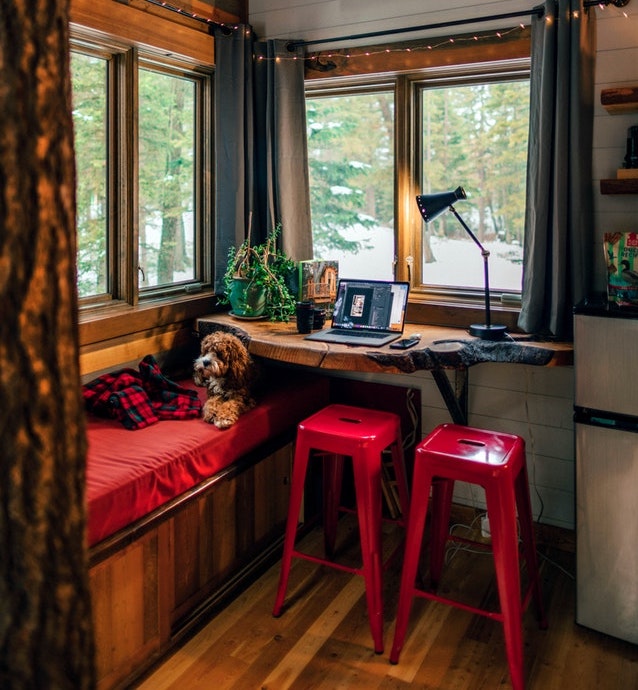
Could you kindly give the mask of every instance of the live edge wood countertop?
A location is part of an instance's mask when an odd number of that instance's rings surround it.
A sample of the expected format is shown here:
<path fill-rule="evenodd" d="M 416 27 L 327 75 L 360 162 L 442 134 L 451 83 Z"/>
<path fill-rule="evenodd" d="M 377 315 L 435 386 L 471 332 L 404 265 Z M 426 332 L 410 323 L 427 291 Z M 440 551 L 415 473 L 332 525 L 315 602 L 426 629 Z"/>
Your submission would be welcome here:
<path fill-rule="evenodd" d="M 220 330 L 236 334 L 244 340 L 251 354 L 277 361 L 329 370 L 388 373 L 412 373 L 419 370 L 450 369 L 463 369 L 482 362 L 506 362 L 546 366 L 571 365 L 573 361 L 573 348 L 570 342 L 533 341 L 526 335 L 512 335 L 499 342 L 491 342 L 470 336 L 466 329 L 412 324 L 406 324 L 404 338 L 416 333 L 422 334 L 419 344 L 405 351 L 392 349 L 388 346 L 373 348 L 332 344 L 306 340 L 297 330 L 294 319 L 287 323 L 239 319 L 228 314 L 220 313 L 198 319 L 198 332 L 203 336 L 213 331 Z"/>

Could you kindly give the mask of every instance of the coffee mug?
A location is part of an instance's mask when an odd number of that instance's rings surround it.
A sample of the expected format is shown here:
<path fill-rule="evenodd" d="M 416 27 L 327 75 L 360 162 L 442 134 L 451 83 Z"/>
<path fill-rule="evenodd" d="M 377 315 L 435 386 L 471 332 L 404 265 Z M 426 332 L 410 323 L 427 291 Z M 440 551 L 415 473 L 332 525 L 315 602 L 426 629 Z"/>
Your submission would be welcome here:
<path fill-rule="evenodd" d="M 309 334 L 312 330 L 314 315 L 314 309 L 312 303 L 303 301 L 305 302 L 297 302 L 296 307 L 296 313 L 297 329 L 300 334 Z"/>

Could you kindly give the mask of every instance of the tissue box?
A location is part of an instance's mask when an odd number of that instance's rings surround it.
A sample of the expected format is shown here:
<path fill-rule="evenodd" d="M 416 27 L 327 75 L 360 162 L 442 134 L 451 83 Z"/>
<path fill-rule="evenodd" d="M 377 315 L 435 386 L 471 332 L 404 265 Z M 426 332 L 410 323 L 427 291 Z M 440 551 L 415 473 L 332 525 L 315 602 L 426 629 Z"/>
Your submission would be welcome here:
<path fill-rule="evenodd" d="M 621 307 L 638 307 L 638 233 L 627 233 L 605 233 L 604 238 L 604 244 L 607 273 L 607 292 L 609 302 Z"/>

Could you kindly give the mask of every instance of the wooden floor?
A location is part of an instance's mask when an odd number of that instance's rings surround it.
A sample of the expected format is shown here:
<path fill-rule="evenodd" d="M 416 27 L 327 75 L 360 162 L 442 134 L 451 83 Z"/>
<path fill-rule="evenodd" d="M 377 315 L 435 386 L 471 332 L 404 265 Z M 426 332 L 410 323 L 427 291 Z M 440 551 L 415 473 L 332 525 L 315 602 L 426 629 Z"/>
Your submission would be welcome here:
<path fill-rule="evenodd" d="M 490 690 L 511 688 L 500 623 L 422 598 L 414 601 L 406 640 L 398 665 L 392 665 L 387 661 L 393 638 L 400 568 L 400 557 L 387 570 L 384 583 L 385 625 L 385 653 L 377 656 L 372 650 L 362 577 L 294 558 L 284 613 L 277 620 L 271 615 L 279 572 L 278 564 L 210 621 L 202 630 L 137 686 L 138 690 L 271 690 L 398 689 Z M 531 607 L 523 617 L 527 690 L 638 690 L 638 647 L 574 624 L 574 553 L 539 544 L 545 602 L 548 612 L 549 630 L 538 630 Z M 453 597 L 460 591 L 468 603 L 497 607 L 490 554 L 450 550 L 441 589 Z M 356 528 L 348 516 L 341 523 L 342 561 L 354 564 L 358 558 Z M 300 543 L 305 550 L 320 553 L 321 533 L 315 529 Z M 388 548 L 399 540 L 397 527 L 387 524 L 383 541 Z"/>

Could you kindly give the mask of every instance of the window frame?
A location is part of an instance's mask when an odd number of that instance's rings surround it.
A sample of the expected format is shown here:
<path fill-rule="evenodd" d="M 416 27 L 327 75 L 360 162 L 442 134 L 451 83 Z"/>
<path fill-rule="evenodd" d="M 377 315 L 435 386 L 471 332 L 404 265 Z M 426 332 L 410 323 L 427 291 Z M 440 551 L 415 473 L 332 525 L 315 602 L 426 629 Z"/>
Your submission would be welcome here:
<path fill-rule="evenodd" d="M 407 319 L 413 322 L 447 326 L 465 326 L 484 317 L 484 295 L 481 290 L 441 289 L 426 286 L 422 281 L 422 220 L 414 200 L 421 191 L 422 172 L 421 167 L 421 90 L 429 85 L 434 86 L 466 82 L 482 83 L 507 79 L 529 79 L 531 63 L 530 56 L 493 56 L 490 61 L 466 60 L 458 64 L 441 64 L 389 75 L 379 72 L 367 75 L 314 78 L 306 81 L 306 95 L 311 97 L 337 95 L 363 89 L 371 91 L 393 87 L 395 96 L 395 219 L 396 279 L 410 281 L 410 295 Z M 491 309 L 510 330 L 515 330 L 521 301 L 515 296 L 507 293 L 503 299 L 500 294 L 491 292 Z"/>
<path fill-rule="evenodd" d="M 529 80 L 530 70 L 530 61 L 518 59 L 499 63 L 490 63 L 489 69 L 486 65 L 474 65 L 460 66 L 451 70 L 441 70 L 441 74 L 416 75 L 408 77 L 408 88 L 411 92 L 411 107 L 414 112 L 414 124 L 409 133 L 411 137 L 411 151 L 421 152 L 423 148 L 422 125 L 423 118 L 422 105 L 423 92 L 429 88 L 450 87 L 476 84 L 495 83 L 504 81 Z M 423 237 L 422 228 L 423 220 L 418 212 L 413 212 L 410 217 L 415 221 L 410 233 L 414 241 L 414 264 L 412 268 L 412 291 L 423 295 L 423 299 L 433 301 L 444 299 L 475 301 L 484 302 L 484 293 L 482 289 L 463 288 L 455 286 L 437 286 L 429 285 L 423 281 Z M 422 161 L 424 157 L 420 154 L 414 156 L 410 170 L 416 194 L 422 194 L 421 183 L 423 176 Z M 501 301 L 501 292 L 490 290 L 492 301 L 497 302 Z"/>
<path fill-rule="evenodd" d="M 70 40 L 71 50 L 108 58 L 107 105 L 107 191 L 109 198 L 107 215 L 109 227 L 114 229 L 108 240 L 107 254 L 109 291 L 105 294 L 78 299 L 80 346 L 87 345 L 161 326 L 166 326 L 193 319 L 208 309 L 213 295 L 214 195 L 213 93 L 214 85 L 213 39 L 209 36 L 202 40 L 200 32 L 194 32 L 194 55 L 178 55 L 130 37 L 126 38 L 72 22 Z M 201 221 L 196 224 L 196 245 L 194 249 L 195 279 L 184 283 L 141 290 L 137 276 L 138 240 L 139 235 L 137 205 L 137 75 L 138 69 L 150 67 L 174 74 L 183 74 L 196 82 L 195 135 L 199 151 L 194 168 L 194 211 Z M 205 61 L 201 45 L 205 42 L 211 45 Z M 119 109 L 111 107 L 117 98 L 122 105 Z M 172 23 L 166 21 L 168 33 Z"/>
<path fill-rule="evenodd" d="M 377 76 L 345 79 L 341 84 L 331 84 L 330 80 L 324 80 L 306 83 L 305 94 L 306 99 L 311 98 L 326 98 L 346 96 L 367 95 L 379 93 L 392 94 L 394 98 L 394 128 L 393 157 L 395 174 L 394 175 L 394 213 L 395 221 L 393 231 L 395 246 L 395 252 L 391 263 L 396 268 L 399 254 L 396 250 L 398 246 L 398 226 L 396 221 L 397 201 L 397 128 L 396 120 L 397 90 L 396 79 L 386 78 L 381 79 Z"/>

